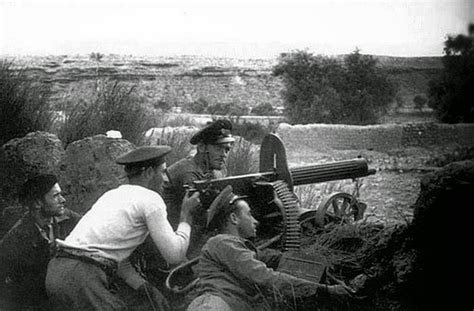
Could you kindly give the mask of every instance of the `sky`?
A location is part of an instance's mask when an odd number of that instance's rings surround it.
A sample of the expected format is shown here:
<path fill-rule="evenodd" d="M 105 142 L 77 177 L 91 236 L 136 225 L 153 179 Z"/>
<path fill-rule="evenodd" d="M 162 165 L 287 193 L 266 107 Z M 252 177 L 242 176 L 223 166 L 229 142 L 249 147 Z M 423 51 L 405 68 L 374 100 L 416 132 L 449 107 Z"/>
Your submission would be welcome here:
<path fill-rule="evenodd" d="M 0 0 L 0 55 L 64 55 L 93 53 L 158 56 L 195 55 L 218 57 L 253 58 L 276 58 L 280 53 L 298 50 L 307 50 L 315 54 L 333 55 L 350 53 L 357 47 L 365 54 L 397 56 L 441 56 L 443 51 L 443 43 L 448 34 L 467 34 L 468 24 L 474 22 L 474 0 L 223 0 L 206 1 L 198 0 L 39 0 Z"/>

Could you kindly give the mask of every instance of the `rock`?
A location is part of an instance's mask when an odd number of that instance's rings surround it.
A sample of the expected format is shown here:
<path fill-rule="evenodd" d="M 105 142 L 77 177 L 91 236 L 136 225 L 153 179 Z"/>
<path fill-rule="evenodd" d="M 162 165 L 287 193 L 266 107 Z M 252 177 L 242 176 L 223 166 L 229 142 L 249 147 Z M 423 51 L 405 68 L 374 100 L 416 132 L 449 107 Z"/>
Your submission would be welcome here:
<path fill-rule="evenodd" d="M 60 181 L 66 200 L 66 206 L 75 211 L 84 214 L 103 193 L 121 184 L 124 180 L 125 174 L 121 165 L 115 164 L 115 159 L 121 155 L 135 148 L 133 144 L 124 139 L 110 138 L 103 135 L 97 135 L 92 137 L 88 137 L 72 143 L 68 146 L 60 163 Z"/>
<path fill-rule="evenodd" d="M 13 139 L 4 144 L 0 149 L 0 196 L 4 204 L 8 205 L 16 201 L 17 191 L 19 187 L 29 178 L 40 173 L 50 173 L 58 175 L 59 171 L 59 162 L 64 153 L 61 141 L 53 134 L 38 131 L 27 134 L 25 137 Z"/>

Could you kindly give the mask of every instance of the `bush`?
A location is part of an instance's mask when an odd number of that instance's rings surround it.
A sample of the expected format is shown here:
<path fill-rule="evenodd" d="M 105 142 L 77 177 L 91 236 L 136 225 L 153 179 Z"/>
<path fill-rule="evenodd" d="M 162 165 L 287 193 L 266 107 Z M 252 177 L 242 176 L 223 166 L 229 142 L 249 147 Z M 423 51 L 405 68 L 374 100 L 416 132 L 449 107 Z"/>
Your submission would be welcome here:
<path fill-rule="evenodd" d="M 238 120 L 233 120 L 233 125 L 232 134 L 240 136 L 253 143 L 260 144 L 262 141 L 265 135 L 272 132 L 272 130 L 269 125 L 268 127 L 264 126 L 259 123 L 255 123 L 244 121 L 239 123 Z"/>
<path fill-rule="evenodd" d="M 76 102 L 68 103 L 69 108 L 66 112 L 66 118 L 64 123 L 59 132 L 59 137 L 65 145 L 83 138 L 99 134 L 104 134 L 109 130 L 116 130 L 121 132 L 123 138 L 137 145 L 141 145 L 144 141 L 144 132 L 153 126 L 153 114 L 147 111 L 143 105 L 135 92 L 135 85 L 128 86 L 117 81 L 104 81 L 99 90 L 94 90 L 91 98 L 85 98 L 76 99 Z"/>
<path fill-rule="evenodd" d="M 54 121 L 54 113 L 51 109 L 49 99 L 50 93 L 50 88 L 48 84 L 42 84 L 36 83 L 28 77 L 24 69 L 13 69 L 13 62 L 4 59 L 0 61 L 0 146 L 12 139 L 25 136 L 27 133 L 37 131 L 49 131 Z"/>
<path fill-rule="evenodd" d="M 188 108 L 191 113 L 202 114 L 206 113 L 209 106 L 209 103 L 203 98 L 199 98 L 199 99 L 190 104 L 189 108 Z"/>
<path fill-rule="evenodd" d="M 262 103 L 253 108 L 251 111 L 252 114 L 260 116 L 269 116 L 276 115 L 276 112 L 274 108 L 270 103 L 266 102 L 267 103 Z"/>
<path fill-rule="evenodd" d="M 430 81 L 429 90 L 429 106 L 435 110 L 437 118 L 442 122 L 453 123 L 457 123 L 462 122 L 467 123 L 474 122 L 474 38 L 471 36 L 458 35 L 454 37 L 449 36 L 445 43 L 443 62 L 444 68 L 440 78 Z"/>
<path fill-rule="evenodd" d="M 386 74 L 378 69 L 376 60 L 370 56 L 361 54 L 357 50 L 351 54 L 345 57 L 343 64 L 332 58 L 320 56 L 314 56 L 310 53 L 303 51 L 281 55 L 278 63 L 273 69 L 273 75 L 282 77 L 285 88 L 282 93 L 284 99 L 285 109 L 290 122 L 295 123 L 334 123 L 357 124 L 369 124 L 377 122 L 378 118 L 386 109 L 396 93 L 394 87 L 389 81 Z"/>
<path fill-rule="evenodd" d="M 415 109 L 419 110 L 421 112 L 423 108 L 427 102 L 427 98 L 425 96 L 421 95 L 416 95 L 413 100 Z"/>
<path fill-rule="evenodd" d="M 235 103 L 215 103 L 217 104 L 213 104 L 209 105 L 206 109 L 206 112 L 213 115 L 221 115 L 238 116 L 245 115 L 247 111 L 248 110 L 244 107 Z"/>
<path fill-rule="evenodd" d="M 258 150 L 257 146 L 249 142 L 242 138 L 236 139 L 236 141 L 229 156 L 227 164 L 228 172 L 229 176 L 241 175 L 245 174 L 254 173 L 258 171 Z"/>

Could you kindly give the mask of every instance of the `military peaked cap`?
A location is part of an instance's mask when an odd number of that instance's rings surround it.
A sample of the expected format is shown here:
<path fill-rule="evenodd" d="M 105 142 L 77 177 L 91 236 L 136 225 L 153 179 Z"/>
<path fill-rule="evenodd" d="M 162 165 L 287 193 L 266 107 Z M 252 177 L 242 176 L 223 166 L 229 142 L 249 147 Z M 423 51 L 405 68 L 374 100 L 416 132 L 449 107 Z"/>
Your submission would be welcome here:
<path fill-rule="evenodd" d="M 212 144 L 214 145 L 234 142 L 235 140 L 231 133 L 232 128 L 232 124 L 229 120 L 221 119 L 215 121 L 211 123 L 191 137 L 190 142 L 191 144 L 195 145 L 201 142 L 205 144 Z"/>
<path fill-rule="evenodd" d="M 211 204 L 207 212 L 207 222 L 206 226 L 210 229 L 212 228 L 212 222 L 219 218 L 225 217 L 228 212 L 229 212 L 230 208 L 237 200 L 247 198 L 247 196 L 233 194 L 233 186 L 229 185 L 224 188 L 214 200 Z"/>
<path fill-rule="evenodd" d="M 160 164 L 165 162 L 165 157 L 172 149 L 168 146 L 163 145 L 161 146 L 146 146 L 140 147 L 125 154 L 116 159 L 116 163 L 119 164 L 129 166 L 138 166 L 143 167 L 160 165 Z"/>

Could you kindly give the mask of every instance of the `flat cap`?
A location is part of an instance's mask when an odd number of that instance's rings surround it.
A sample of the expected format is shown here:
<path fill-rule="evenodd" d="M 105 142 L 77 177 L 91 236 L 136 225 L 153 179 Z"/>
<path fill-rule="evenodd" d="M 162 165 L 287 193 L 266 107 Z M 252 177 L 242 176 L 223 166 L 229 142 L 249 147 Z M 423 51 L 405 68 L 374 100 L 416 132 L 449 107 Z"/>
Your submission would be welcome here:
<path fill-rule="evenodd" d="M 229 185 L 224 188 L 214 200 L 211 204 L 207 212 L 207 223 L 206 225 L 209 230 L 213 227 L 211 223 L 217 219 L 221 219 L 224 217 L 226 217 L 233 203 L 240 199 L 248 198 L 247 196 L 241 195 L 237 195 L 233 193 L 233 189 L 231 185 Z"/>
<path fill-rule="evenodd" d="M 146 146 L 140 147 L 125 154 L 116 159 L 116 163 L 118 164 L 130 166 L 147 166 L 158 165 L 164 162 L 165 157 L 172 149 L 171 147 L 163 145 L 159 146 Z"/>
<path fill-rule="evenodd" d="M 201 142 L 205 144 L 214 144 L 212 145 L 227 143 L 231 143 L 235 141 L 235 139 L 231 133 L 232 127 L 232 123 L 228 120 L 224 119 L 220 119 L 213 122 L 209 124 L 204 128 L 191 137 L 190 142 L 191 144 L 195 145 Z"/>

